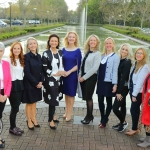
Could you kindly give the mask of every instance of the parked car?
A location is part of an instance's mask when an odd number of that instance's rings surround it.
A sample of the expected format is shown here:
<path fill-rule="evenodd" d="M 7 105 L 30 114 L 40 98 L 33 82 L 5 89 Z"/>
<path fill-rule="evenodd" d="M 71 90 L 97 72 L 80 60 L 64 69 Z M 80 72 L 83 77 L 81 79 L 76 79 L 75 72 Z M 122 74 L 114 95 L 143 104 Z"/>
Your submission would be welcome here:
<path fill-rule="evenodd" d="M 12 22 L 12 25 L 23 25 L 23 24 L 20 20 L 16 20 Z"/>
<path fill-rule="evenodd" d="M 0 21 L 0 27 L 6 27 L 7 25 L 7 23 L 6 23 L 1 20 Z"/>

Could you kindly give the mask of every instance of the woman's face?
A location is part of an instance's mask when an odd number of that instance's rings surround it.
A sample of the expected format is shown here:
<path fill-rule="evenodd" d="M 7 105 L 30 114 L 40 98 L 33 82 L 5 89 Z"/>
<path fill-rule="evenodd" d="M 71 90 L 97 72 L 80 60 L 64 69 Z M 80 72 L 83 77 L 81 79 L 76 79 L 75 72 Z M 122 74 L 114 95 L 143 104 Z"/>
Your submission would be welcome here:
<path fill-rule="evenodd" d="M 13 53 L 15 57 L 18 57 L 19 56 L 21 52 L 21 48 L 19 44 L 15 44 L 17 45 L 14 45 L 13 49 Z"/>
<path fill-rule="evenodd" d="M 32 39 L 28 41 L 28 48 L 32 53 L 36 54 L 37 48 L 38 47 L 37 42 L 33 39 Z"/>
<path fill-rule="evenodd" d="M 126 58 L 128 55 L 128 47 L 125 45 L 123 45 L 120 52 L 121 56 L 121 58 Z"/>
<path fill-rule="evenodd" d="M 4 54 L 4 50 L 0 48 L 0 60 L 1 60 Z"/>
<path fill-rule="evenodd" d="M 76 41 L 76 35 L 74 33 L 70 33 L 68 36 L 68 43 L 70 44 L 74 44 Z"/>
<path fill-rule="evenodd" d="M 105 43 L 106 50 L 110 52 L 112 52 L 114 47 L 114 43 L 113 43 L 112 39 L 107 39 Z"/>
<path fill-rule="evenodd" d="M 90 50 L 91 49 L 95 49 L 95 48 L 97 45 L 97 41 L 96 37 L 92 36 L 89 41 Z"/>
<path fill-rule="evenodd" d="M 52 48 L 56 48 L 58 45 L 58 38 L 56 37 L 52 37 L 49 42 L 50 47 Z"/>
<path fill-rule="evenodd" d="M 143 60 L 144 56 L 144 54 L 142 50 L 138 50 L 135 54 L 136 56 L 135 57 L 137 61 L 139 61 Z"/>

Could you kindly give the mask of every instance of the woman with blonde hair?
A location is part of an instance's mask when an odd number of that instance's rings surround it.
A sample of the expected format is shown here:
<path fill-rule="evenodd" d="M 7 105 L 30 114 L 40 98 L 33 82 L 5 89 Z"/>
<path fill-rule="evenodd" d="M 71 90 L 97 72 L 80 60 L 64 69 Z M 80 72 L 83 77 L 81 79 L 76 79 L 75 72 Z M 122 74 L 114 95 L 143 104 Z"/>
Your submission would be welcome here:
<path fill-rule="evenodd" d="M 64 46 L 65 46 L 62 50 L 63 60 L 64 70 L 66 71 L 63 78 L 63 94 L 65 94 L 65 102 L 66 104 L 65 113 L 63 117 L 67 120 L 65 121 L 70 121 L 71 119 L 72 111 L 76 94 L 77 89 L 78 77 L 78 73 L 80 68 L 81 60 L 81 51 L 79 47 L 79 39 L 77 34 L 75 31 L 71 31 L 67 33 L 64 39 Z"/>
<path fill-rule="evenodd" d="M 12 86 L 10 95 L 9 99 L 11 107 L 10 118 L 10 127 L 9 132 L 15 135 L 22 135 L 23 132 L 24 134 L 24 130 L 22 130 L 16 126 L 16 116 L 19 110 L 19 106 L 21 102 L 23 92 L 24 88 L 23 81 L 23 77 L 24 61 L 24 57 L 23 50 L 22 46 L 20 42 L 15 42 L 11 45 L 10 50 L 10 54 L 9 59 L 11 72 L 12 82 Z"/>
<path fill-rule="evenodd" d="M 99 37 L 93 34 L 89 36 L 85 44 L 84 51 L 84 56 L 82 62 L 80 71 L 78 79 L 81 85 L 82 93 L 82 99 L 85 100 L 86 100 L 87 110 L 86 116 L 84 118 L 81 122 L 83 124 L 89 124 L 91 120 L 92 122 L 94 118 L 93 113 L 93 98 L 92 98 L 94 91 L 97 80 L 97 71 L 99 67 L 101 59 L 100 46 L 100 42 Z"/>
<path fill-rule="evenodd" d="M 146 77 L 149 73 L 149 68 L 147 63 L 146 62 L 147 57 L 146 52 L 144 48 L 138 48 L 135 52 L 134 56 L 135 60 L 136 61 L 134 66 L 131 69 L 129 79 L 129 87 L 131 102 L 131 107 L 130 109 L 132 121 L 132 129 L 131 129 L 125 133 L 128 135 L 133 135 L 137 133 L 138 133 L 138 124 L 140 112 L 140 107 L 142 100 L 142 91 L 144 83 L 144 81 Z"/>
<path fill-rule="evenodd" d="M 106 123 L 108 122 L 110 113 L 112 108 L 112 97 L 115 97 L 116 90 L 117 90 L 118 72 L 118 68 L 120 60 L 119 56 L 116 53 L 115 42 L 113 38 L 109 37 L 104 41 L 104 50 L 103 52 L 101 61 L 100 66 L 98 72 L 98 76 L 97 89 L 96 93 L 98 94 L 99 110 L 100 109 L 101 118 L 100 122 L 99 127 L 102 128 L 106 127 Z M 105 112 L 104 97 L 106 97 L 107 106 Z"/>
<path fill-rule="evenodd" d="M 23 94 L 22 103 L 26 103 L 26 108 L 27 125 L 30 130 L 33 130 L 35 126 L 39 128 L 41 126 L 37 123 L 36 116 L 36 102 L 42 100 L 42 90 L 41 90 L 44 77 L 42 69 L 42 61 L 41 56 L 42 55 L 38 54 L 38 44 L 36 39 L 32 37 L 29 37 L 27 40 L 27 44 L 26 46 L 27 52 L 24 57 L 25 57 L 24 77 L 23 82 L 24 80 L 24 90 Z"/>
<path fill-rule="evenodd" d="M 111 128 L 115 129 L 119 132 L 123 132 L 125 130 L 128 125 L 129 124 L 125 121 L 126 113 L 126 97 L 128 93 L 129 89 L 128 88 L 128 82 L 130 70 L 132 64 L 133 58 L 133 54 L 131 45 L 127 43 L 123 43 L 125 44 L 122 44 L 118 52 L 119 52 L 120 58 L 120 63 L 118 69 L 118 81 L 117 86 L 116 97 L 113 106 L 113 111 L 116 116 L 117 116 L 120 122 L 116 125 L 115 125 Z"/>

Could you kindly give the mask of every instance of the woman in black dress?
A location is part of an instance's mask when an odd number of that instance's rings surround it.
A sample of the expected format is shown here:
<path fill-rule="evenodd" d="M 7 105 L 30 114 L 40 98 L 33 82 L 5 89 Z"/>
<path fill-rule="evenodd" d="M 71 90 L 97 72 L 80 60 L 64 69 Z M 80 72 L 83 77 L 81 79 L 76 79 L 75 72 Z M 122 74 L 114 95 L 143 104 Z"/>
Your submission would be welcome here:
<path fill-rule="evenodd" d="M 42 89 L 41 91 L 43 81 L 44 79 L 42 68 L 42 61 L 41 56 L 42 55 L 38 54 L 38 44 L 36 39 L 32 37 L 30 37 L 27 39 L 27 43 L 26 48 L 27 48 L 27 52 L 24 57 L 25 58 L 24 77 L 23 82 L 24 80 L 24 90 L 23 94 L 22 103 L 26 103 L 26 109 L 27 125 L 30 130 L 33 130 L 35 126 L 36 127 L 40 127 L 41 126 L 37 123 L 36 116 L 36 102 L 42 100 Z"/>
<path fill-rule="evenodd" d="M 62 52 L 63 51 L 59 50 L 59 43 L 60 43 L 58 35 L 54 34 L 53 34 L 49 36 L 47 43 L 47 50 L 43 52 L 42 61 L 45 80 L 43 84 L 44 88 L 43 91 L 43 95 L 45 103 L 49 104 L 49 118 L 48 120 L 50 128 L 54 130 L 56 129 L 54 122 L 58 122 L 60 121 L 56 119 L 55 112 L 55 106 L 58 106 L 59 104 L 59 100 L 61 100 L 63 96 L 62 91 L 62 80 L 61 75 L 64 74 L 64 71 L 62 63 Z"/>
<path fill-rule="evenodd" d="M 23 80 L 23 76 L 24 60 L 23 49 L 21 45 L 22 44 L 18 42 L 14 42 L 11 46 L 10 51 L 10 61 L 9 59 L 10 65 L 12 81 L 12 85 L 11 92 L 9 99 L 11 107 L 10 118 L 10 127 L 9 132 L 15 135 L 23 135 L 21 134 L 25 132 L 24 131 L 17 127 L 16 124 L 16 117 L 17 113 L 19 110 L 19 106 L 21 102 L 23 90 L 24 90 Z"/>
<path fill-rule="evenodd" d="M 116 96 L 113 106 L 113 111 L 118 118 L 120 122 L 116 125 L 115 124 L 112 128 L 117 130 L 119 132 L 123 132 L 126 128 L 128 125 L 129 124 L 125 121 L 126 113 L 126 97 L 129 91 L 128 86 L 128 82 L 130 70 L 132 64 L 133 54 L 132 49 L 130 44 L 126 43 L 122 45 L 119 51 L 120 57 L 120 63 L 118 69 L 118 80 Z"/>

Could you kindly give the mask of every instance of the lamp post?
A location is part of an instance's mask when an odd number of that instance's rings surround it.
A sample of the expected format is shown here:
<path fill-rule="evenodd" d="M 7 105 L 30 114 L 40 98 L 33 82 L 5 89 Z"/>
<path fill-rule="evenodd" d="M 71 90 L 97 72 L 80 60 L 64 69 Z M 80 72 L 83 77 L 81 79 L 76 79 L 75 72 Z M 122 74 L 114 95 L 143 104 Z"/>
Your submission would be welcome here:
<path fill-rule="evenodd" d="M 47 26 L 49 23 L 49 11 L 47 9 Z"/>
<path fill-rule="evenodd" d="M 10 28 L 11 26 L 11 6 L 12 2 L 8 2 L 10 6 Z"/>
<path fill-rule="evenodd" d="M 35 27 L 36 25 L 36 9 L 38 8 L 34 8 L 35 14 Z"/>

